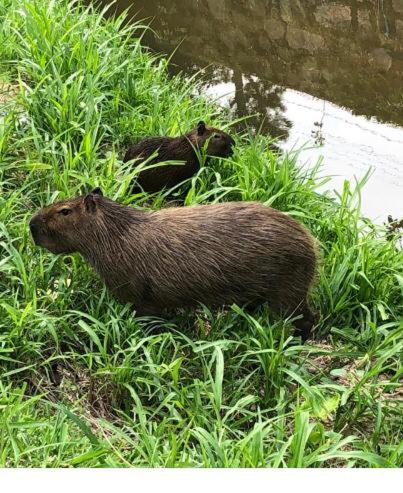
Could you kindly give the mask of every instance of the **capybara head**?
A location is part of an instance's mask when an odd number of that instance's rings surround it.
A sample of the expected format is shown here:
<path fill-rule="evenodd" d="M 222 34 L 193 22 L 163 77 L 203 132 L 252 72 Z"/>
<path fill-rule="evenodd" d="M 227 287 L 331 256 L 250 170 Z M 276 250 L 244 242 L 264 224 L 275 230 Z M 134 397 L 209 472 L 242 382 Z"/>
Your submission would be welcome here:
<path fill-rule="evenodd" d="M 231 136 L 224 132 L 214 127 L 207 126 L 204 121 L 200 121 L 195 129 L 190 132 L 191 139 L 199 148 L 203 148 L 207 140 L 207 146 L 206 151 L 208 155 L 218 157 L 230 157 L 233 153 L 233 147 L 235 146 L 235 142 Z"/>
<path fill-rule="evenodd" d="M 91 229 L 91 225 L 96 221 L 97 203 L 102 197 L 102 192 L 100 188 L 95 188 L 91 193 L 71 199 L 57 202 L 49 206 L 42 209 L 31 218 L 29 225 L 32 236 L 36 244 L 45 248 L 55 254 L 68 253 L 72 253 L 81 249 L 84 238 Z"/>

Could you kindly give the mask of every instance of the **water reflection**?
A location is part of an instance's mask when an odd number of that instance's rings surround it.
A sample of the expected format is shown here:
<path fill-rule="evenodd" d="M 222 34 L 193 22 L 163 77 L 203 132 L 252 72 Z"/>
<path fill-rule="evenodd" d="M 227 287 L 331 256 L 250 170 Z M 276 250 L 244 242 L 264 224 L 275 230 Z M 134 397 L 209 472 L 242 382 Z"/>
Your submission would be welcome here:
<path fill-rule="evenodd" d="M 375 116 L 380 120 L 403 125 L 403 1 L 355 0 L 336 2 L 317 0 L 304 1 L 296 0 L 208 0 L 200 1 L 172 0 L 168 3 L 160 0 L 147 0 L 147 2 L 118 2 L 119 8 L 129 6 L 138 18 L 153 17 L 152 26 L 160 37 L 148 36 L 147 42 L 158 51 L 170 53 L 180 44 L 172 62 L 186 72 L 212 64 L 231 69 L 234 83 L 239 82 L 241 73 L 245 78 L 252 74 L 267 85 L 271 84 L 290 87 L 349 108 L 356 114 Z M 253 84 L 243 89 L 250 104 L 264 113 L 267 103 Z"/>
<path fill-rule="evenodd" d="M 187 76 L 198 74 L 204 81 L 202 88 L 203 93 L 219 99 L 220 104 L 227 106 L 234 118 L 243 120 L 238 126 L 240 129 L 248 127 L 282 140 L 287 140 L 292 123 L 285 115 L 286 108 L 283 103 L 282 98 L 285 88 L 252 75 L 244 75 L 239 68 L 233 69 L 224 67 L 210 66 L 206 68 L 202 68 L 194 64 L 186 67 L 185 72 Z M 183 71 L 184 65 L 171 67 L 171 72 Z"/>

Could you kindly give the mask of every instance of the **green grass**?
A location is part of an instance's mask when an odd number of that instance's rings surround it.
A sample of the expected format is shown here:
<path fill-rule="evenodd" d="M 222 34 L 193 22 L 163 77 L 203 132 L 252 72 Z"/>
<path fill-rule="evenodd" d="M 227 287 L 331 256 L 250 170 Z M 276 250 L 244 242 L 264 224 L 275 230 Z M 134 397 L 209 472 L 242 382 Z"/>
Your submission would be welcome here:
<path fill-rule="evenodd" d="M 321 315 L 314 339 L 301 347 L 289 320 L 272 321 L 264 308 L 250 316 L 237 307 L 216 314 L 200 309 L 195 314 L 180 314 L 171 321 L 137 319 L 129 306 L 117 304 L 79 255 L 57 257 L 33 246 L 27 226 L 30 216 L 41 206 L 98 185 L 113 199 L 143 207 L 162 208 L 165 196 L 130 195 L 130 184 L 137 171 L 120 160 L 128 142 L 145 134 L 180 134 L 202 119 L 228 129 L 229 118 L 212 103 L 195 95 L 195 81 L 167 77 L 167 60 L 152 55 L 141 46 L 142 25 L 124 26 L 123 17 L 105 20 L 101 12 L 66 1 L 0 0 L 0 80 L 12 84 L 17 95 L 0 99 L 0 466 L 67 467 L 71 466 L 264 467 L 398 467 L 403 465 L 401 388 L 403 258 L 396 241 L 386 241 L 384 229 L 360 217 L 359 204 L 360 185 L 346 183 L 337 201 L 317 191 L 324 180 L 319 166 L 310 171 L 298 165 L 298 153 L 282 156 L 271 150 L 267 138 L 236 134 L 237 148 L 232 160 L 215 160 L 194 178 L 185 204 L 233 200 L 258 200 L 287 212 L 307 225 L 320 242 L 322 257 L 320 273 L 312 301 Z"/>

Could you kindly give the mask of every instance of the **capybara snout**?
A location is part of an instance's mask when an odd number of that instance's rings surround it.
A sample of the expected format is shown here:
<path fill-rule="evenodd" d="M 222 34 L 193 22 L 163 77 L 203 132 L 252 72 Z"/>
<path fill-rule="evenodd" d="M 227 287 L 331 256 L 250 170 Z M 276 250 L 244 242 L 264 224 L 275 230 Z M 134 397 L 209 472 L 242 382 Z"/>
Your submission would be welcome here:
<path fill-rule="evenodd" d="M 41 246 L 41 239 L 44 234 L 45 237 L 49 235 L 50 234 L 46 232 L 46 229 L 44 221 L 40 213 L 36 213 L 31 219 L 29 223 L 29 228 L 35 244 Z"/>
<path fill-rule="evenodd" d="M 139 314 L 161 315 L 168 309 L 193 307 L 200 303 L 213 307 L 234 304 L 238 305 L 268 303 L 275 314 L 302 315 L 296 324 L 304 338 L 308 337 L 314 321 L 308 298 L 315 275 L 317 260 L 316 242 L 304 227 L 288 215 L 255 202 L 238 202 L 186 207 L 169 208 L 158 211 L 144 211 L 121 205 L 104 197 L 96 190 L 86 195 L 54 204 L 40 211 L 31 221 L 35 242 L 55 253 L 79 251 L 98 273 L 118 300 L 132 303 Z M 43 221 L 46 227 L 37 230 L 37 221 Z"/>
<path fill-rule="evenodd" d="M 35 241 L 35 236 L 37 236 L 39 231 L 39 226 L 37 218 L 34 216 L 35 217 L 31 218 L 29 225 L 30 231 Z"/>

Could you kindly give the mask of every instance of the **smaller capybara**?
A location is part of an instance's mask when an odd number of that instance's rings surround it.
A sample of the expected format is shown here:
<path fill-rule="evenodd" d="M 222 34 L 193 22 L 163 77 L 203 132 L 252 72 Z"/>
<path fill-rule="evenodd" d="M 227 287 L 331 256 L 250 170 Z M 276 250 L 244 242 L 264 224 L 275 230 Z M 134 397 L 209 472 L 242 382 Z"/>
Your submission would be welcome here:
<path fill-rule="evenodd" d="M 145 211 L 122 205 L 104 197 L 98 188 L 88 194 L 56 203 L 40 210 L 30 221 L 30 229 L 35 243 L 56 254 L 80 252 L 97 272 L 118 300 L 132 303 L 139 315 L 162 315 L 165 309 L 194 307 L 199 303 L 212 307 L 234 304 L 255 306 L 267 301 L 274 314 L 302 315 L 295 323 L 304 340 L 309 336 L 315 318 L 309 307 L 308 295 L 315 276 L 317 257 L 315 241 L 307 230 L 287 214 L 254 202 L 233 202 L 219 204 L 169 208 L 158 211 Z"/>
<path fill-rule="evenodd" d="M 136 144 L 130 146 L 124 157 L 124 162 L 137 158 L 143 161 L 157 153 L 156 157 L 147 162 L 147 166 L 169 161 L 181 161 L 183 164 L 167 164 L 141 171 L 138 176 L 136 189 L 140 188 L 146 192 L 151 193 L 158 192 L 164 189 L 169 189 L 192 177 L 200 168 L 198 154 L 207 142 L 206 152 L 207 156 L 226 157 L 232 155 L 235 142 L 228 134 L 216 128 L 211 127 L 200 121 L 196 128 L 184 135 L 177 137 L 146 137 Z"/>

